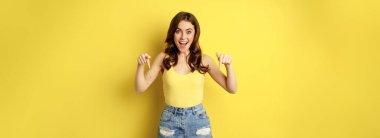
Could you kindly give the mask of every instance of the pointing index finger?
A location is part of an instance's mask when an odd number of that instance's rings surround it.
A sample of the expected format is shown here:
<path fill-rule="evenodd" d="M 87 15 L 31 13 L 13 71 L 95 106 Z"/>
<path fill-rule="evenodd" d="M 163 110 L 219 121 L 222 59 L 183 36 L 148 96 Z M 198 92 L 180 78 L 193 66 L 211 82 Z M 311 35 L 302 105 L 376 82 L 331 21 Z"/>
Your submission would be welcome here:
<path fill-rule="evenodd" d="M 147 60 L 148 67 L 150 70 L 150 59 Z"/>

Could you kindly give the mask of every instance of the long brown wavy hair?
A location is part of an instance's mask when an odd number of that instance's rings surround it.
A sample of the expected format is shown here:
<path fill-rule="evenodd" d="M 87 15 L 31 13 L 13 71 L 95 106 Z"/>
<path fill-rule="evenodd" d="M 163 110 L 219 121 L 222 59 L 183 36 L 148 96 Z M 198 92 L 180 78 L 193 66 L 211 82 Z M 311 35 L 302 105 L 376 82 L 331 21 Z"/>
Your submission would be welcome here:
<path fill-rule="evenodd" d="M 195 29 L 195 33 L 193 41 L 189 49 L 190 53 L 189 56 L 188 61 L 187 61 L 191 69 L 191 73 L 197 70 L 202 74 L 204 74 L 208 71 L 209 67 L 208 66 L 204 66 L 202 62 L 202 54 L 201 49 L 199 44 L 200 28 L 199 24 L 196 18 L 193 14 L 186 12 L 180 12 L 175 15 L 171 21 L 170 25 L 165 42 L 166 42 L 166 47 L 164 52 L 169 56 L 164 57 L 163 63 L 164 69 L 168 70 L 173 66 L 175 66 L 178 62 L 178 53 L 179 51 L 175 44 L 174 39 L 174 34 L 178 27 L 178 25 L 182 20 L 186 21 L 191 22 Z"/>

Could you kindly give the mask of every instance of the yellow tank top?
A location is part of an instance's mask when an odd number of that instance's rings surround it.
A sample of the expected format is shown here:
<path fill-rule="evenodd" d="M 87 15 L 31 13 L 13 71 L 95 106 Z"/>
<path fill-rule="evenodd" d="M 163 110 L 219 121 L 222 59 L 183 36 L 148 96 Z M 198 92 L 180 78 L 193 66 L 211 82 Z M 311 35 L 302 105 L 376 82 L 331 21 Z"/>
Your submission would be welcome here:
<path fill-rule="evenodd" d="M 172 67 L 168 70 L 164 71 L 162 78 L 163 80 L 163 90 L 166 104 L 176 107 L 190 107 L 202 103 L 203 98 L 204 86 L 204 74 L 202 74 L 197 71 L 195 71 L 191 73 L 185 74 L 181 74 L 177 72 Z"/>

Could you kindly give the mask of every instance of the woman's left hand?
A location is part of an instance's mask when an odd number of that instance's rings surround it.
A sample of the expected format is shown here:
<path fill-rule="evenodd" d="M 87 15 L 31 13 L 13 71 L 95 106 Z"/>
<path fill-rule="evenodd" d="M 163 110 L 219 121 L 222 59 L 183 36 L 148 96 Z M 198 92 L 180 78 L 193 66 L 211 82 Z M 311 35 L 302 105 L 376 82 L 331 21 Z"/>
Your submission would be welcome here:
<path fill-rule="evenodd" d="M 232 64 L 232 57 L 230 55 L 226 54 L 224 54 L 216 53 L 217 59 L 218 57 L 219 65 L 219 69 L 223 63 L 226 67 Z"/>

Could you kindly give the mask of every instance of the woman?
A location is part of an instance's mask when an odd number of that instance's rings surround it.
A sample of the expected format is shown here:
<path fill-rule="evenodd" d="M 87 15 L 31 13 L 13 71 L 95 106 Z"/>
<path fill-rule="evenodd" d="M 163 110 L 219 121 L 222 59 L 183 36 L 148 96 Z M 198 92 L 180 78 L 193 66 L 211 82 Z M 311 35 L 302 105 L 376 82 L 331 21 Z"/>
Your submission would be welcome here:
<path fill-rule="evenodd" d="M 199 24 L 195 16 L 187 12 L 179 12 L 172 20 L 167 35 L 166 41 L 167 46 L 165 50 L 158 55 L 151 66 L 149 60 L 151 57 L 145 53 L 138 57 L 138 66 L 135 81 L 136 92 L 144 92 L 152 83 L 156 78 L 159 73 L 162 73 L 164 95 L 166 105 L 160 119 L 160 125 L 158 131 L 158 137 L 212 137 L 210 121 L 206 112 L 202 104 L 204 85 L 204 74 L 208 73 L 217 83 L 227 91 L 232 94 L 236 93 L 237 85 L 235 75 L 233 69 L 231 56 L 224 54 L 216 54 L 219 61 L 219 66 L 208 56 L 202 53 L 199 44 L 200 29 Z M 223 63 L 227 72 L 227 76 L 222 73 L 219 68 Z M 149 70 L 144 75 L 144 64 L 148 64 Z"/>

